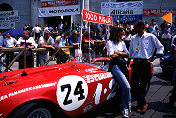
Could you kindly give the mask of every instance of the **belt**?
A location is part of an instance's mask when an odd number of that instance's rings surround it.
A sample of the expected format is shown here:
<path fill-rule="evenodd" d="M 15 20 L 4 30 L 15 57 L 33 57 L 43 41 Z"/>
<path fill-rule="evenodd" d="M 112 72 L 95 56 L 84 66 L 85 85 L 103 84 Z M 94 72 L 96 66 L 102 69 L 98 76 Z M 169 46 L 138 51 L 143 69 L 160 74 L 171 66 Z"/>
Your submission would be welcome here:
<path fill-rule="evenodd" d="M 134 58 L 134 61 L 147 61 L 149 59 L 139 58 Z"/>

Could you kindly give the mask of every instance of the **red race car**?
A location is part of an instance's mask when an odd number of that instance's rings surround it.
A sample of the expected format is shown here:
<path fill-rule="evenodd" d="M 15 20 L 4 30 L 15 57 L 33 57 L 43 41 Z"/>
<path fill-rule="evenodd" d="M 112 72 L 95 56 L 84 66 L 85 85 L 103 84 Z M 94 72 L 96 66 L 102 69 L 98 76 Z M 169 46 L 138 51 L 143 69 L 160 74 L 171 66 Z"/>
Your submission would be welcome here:
<path fill-rule="evenodd" d="M 100 58 L 92 60 L 95 63 L 103 59 L 103 64 L 98 65 L 86 63 L 72 62 L 68 62 L 64 64 L 52 65 L 44 66 L 40 67 L 23 69 L 7 72 L 0 74 L 0 118 L 5 118 L 3 117 L 12 118 L 30 118 L 34 117 L 47 118 L 53 118 L 56 114 L 60 116 L 60 113 L 63 113 L 71 117 L 75 117 L 85 113 L 98 107 L 119 95 L 116 90 L 117 88 L 117 82 L 113 78 L 111 72 L 108 72 L 108 58 Z M 107 62 L 106 65 L 104 62 Z"/>

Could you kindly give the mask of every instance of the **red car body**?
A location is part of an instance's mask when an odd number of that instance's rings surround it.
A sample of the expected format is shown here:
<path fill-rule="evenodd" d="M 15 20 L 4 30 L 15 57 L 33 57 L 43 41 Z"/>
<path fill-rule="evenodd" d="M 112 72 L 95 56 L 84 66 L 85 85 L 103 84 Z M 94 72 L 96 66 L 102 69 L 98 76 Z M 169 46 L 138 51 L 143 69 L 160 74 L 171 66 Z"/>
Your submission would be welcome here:
<path fill-rule="evenodd" d="M 113 78 L 111 72 L 106 71 L 97 66 L 86 63 L 68 62 L 64 64 L 51 65 L 33 68 L 23 69 L 7 72 L 0 74 L 0 118 L 17 116 L 17 111 L 21 112 L 22 107 L 29 108 L 24 106 L 35 102 L 36 103 L 40 102 L 40 106 L 43 108 L 46 107 L 50 112 L 49 104 L 51 103 L 56 106 L 67 115 L 71 117 L 75 117 L 87 112 L 100 106 L 113 98 L 118 95 L 117 90 L 116 92 L 117 86 L 117 82 Z M 29 115 L 29 113 L 24 113 L 25 115 Z M 52 117 L 52 111 L 51 114 Z"/>

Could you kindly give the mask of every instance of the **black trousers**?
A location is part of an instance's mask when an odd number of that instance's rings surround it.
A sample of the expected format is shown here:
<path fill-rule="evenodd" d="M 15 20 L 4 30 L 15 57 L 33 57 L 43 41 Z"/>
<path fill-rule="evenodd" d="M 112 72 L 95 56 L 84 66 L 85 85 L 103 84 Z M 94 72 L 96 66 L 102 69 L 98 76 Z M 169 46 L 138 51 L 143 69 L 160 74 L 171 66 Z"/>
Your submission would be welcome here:
<path fill-rule="evenodd" d="M 174 85 L 172 92 L 172 93 L 169 99 L 171 103 L 172 102 L 176 102 L 176 85 Z"/>
<path fill-rule="evenodd" d="M 150 72 L 151 67 L 150 63 L 146 60 L 138 60 L 134 59 L 132 67 L 132 82 L 131 89 L 132 87 L 132 92 L 137 101 L 139 107 L 141 107 L 146 104 L 146 100 L 145 98 L 147 91 L 147 84 L 148 86 L 150 85 L 150 81 L 152 76 L 151 75 L 151 70 Z"/>
<path fill-rule="evenodd" d="M 32 55 L 28 55 L 30 56 L 26 56 L 26 67 L 29 68 L 33 67 L 32 64 L 33 64 L 33 60 Z M 20 56 L 19 59 L 19 69 L 24 69 L 24 56 Z"/>
<path fill-rule="evenodd" d="M 37 40 L 38 41 L 40 37 L 40 33 L 35 33 L 35 40 Z"/>

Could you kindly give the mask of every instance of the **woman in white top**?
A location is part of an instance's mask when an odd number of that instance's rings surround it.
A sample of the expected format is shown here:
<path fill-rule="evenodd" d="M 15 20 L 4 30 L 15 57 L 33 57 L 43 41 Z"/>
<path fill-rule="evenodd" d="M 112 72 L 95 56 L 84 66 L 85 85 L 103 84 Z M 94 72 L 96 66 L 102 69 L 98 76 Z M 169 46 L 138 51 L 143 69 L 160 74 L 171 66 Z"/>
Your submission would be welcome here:
<path fill-rule="evenodd" d="M 127 79 L 128 75 L 128 71 L 127 67 L 126 62 L 124 59 L 124 57 L 128 57 L 128 51 L 125 44 L 122 40 L 122 36 L 123 37 L 125 33 L 124 32 L 123 27 L 112 27 L 109 40 L 106 45 L 107 50 L 109 55 L 111 59 L 110 64 L 110 70 L 112 73 L 114 77 L 119 83 L 121 86 L 121 103 L 122 113 L 123 117 L 128 117 L 129 113 L 131 112 L 131 108 L 130 104 L 131 100 L 131 94 L 130 92 L 131 88 Z"/>

